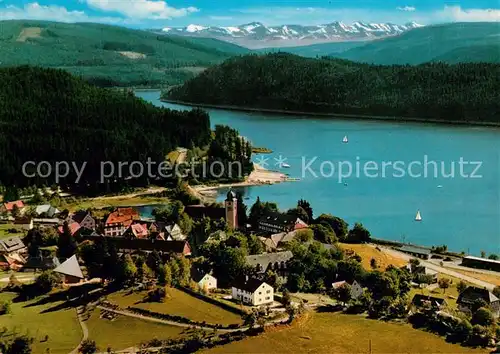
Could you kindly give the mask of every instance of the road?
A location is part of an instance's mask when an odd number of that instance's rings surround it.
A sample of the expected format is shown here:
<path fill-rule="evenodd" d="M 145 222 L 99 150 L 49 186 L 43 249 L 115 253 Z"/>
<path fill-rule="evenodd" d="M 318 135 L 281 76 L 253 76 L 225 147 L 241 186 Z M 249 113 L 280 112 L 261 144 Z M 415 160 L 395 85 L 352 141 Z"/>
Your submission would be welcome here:
<path fill-rule="evenodd" d="M 419 259 L 421 264 L 422 265 L 430 269 L 438 272 L 444 274 L 446 274 L 473 284 L 479 287 L 484 287 L 491 291 L 496 285 L 488 282 L 487 282 L 471 277 L 455 271 L 451 269 L 443 267 L 432 262 Z M 409 255 L 389 248 L 378 246 L 382 251 L 395 257 L 398 257 L 407 261 L 415 258 Z"/>

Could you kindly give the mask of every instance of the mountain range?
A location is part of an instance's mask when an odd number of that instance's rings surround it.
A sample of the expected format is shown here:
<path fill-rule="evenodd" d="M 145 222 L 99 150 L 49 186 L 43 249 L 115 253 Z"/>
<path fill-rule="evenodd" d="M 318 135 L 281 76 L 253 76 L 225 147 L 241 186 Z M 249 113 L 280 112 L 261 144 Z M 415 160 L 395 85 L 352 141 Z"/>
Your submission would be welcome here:
<path fill-rule="evenodd" d="M 367 40 L 397 35 L 423 26 L 414 22 L 401 25 L 390 23 L 370 23 L 356 22 L 349 25 L 338 21 L 327 24 L 307 26 L 295 25 L 267 26 L 259 22 L 254 22 L 238 26 L 223 27 L 219 26 L 204 26 L 192 24 L 185 27 L 168 27 L 161 29 L 162 33 L 193 37 L 204 37 L 215 38 L 239 44 L 252 49 L 256 49 L 268 47 L 284 47 L 319 43 L 345 41 L 356 41 Z"/>

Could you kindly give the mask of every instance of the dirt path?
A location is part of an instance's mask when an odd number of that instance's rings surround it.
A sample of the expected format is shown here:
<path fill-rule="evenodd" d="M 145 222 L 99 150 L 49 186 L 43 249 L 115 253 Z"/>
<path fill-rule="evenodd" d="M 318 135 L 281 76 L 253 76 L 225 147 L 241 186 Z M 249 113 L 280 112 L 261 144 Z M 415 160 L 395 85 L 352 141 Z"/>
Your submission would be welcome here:
<path fill-rule="evenodd" d="M 80 306 L 76 308 L 77 314 L 77 318 L 81 327 L 83 335 L 81 341 L 78 345 L 70 354 L 78 354 L 78 351 L 83 342 L 88 339 L 89 335 L 88 328 L 82 318 L 82 314 L 84 313 L 84 306 Z"/>

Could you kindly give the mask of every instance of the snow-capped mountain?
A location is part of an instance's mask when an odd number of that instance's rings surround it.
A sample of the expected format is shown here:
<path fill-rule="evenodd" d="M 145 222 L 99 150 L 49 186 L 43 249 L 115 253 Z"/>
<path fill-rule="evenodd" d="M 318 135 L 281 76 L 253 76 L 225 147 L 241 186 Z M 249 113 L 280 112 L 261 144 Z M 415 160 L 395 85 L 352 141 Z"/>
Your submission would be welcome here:
<path fill-rule="evenodd" d="M 204 26 L 192 24 L 185 27 L 167 27 L 162 29 L 163 33 L 189 36 L 210 37 L 238 43 L 243 45 L 252 46 L 289 45 L 306 44 L 335 41 L 360 40 L 374 39 L 381 37 L 396 35 L 415 28 L 423 26 L 414 22 L 401 25 L 389 23 L 368 23 L 358 22 L 348 25 L 342 22 L 334 22 L 329 24 L 310 26 L 294 25 L 266 26 L 259 22 L 254 22 L 235 27 Z"/>

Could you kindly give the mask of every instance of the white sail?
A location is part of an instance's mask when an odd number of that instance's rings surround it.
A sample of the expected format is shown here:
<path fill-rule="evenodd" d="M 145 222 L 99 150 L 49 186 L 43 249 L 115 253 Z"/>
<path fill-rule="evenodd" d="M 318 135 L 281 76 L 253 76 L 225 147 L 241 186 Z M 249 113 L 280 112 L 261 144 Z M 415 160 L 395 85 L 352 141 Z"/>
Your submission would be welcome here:
<path fill-rule="evenodd" d="M 421 211 L 417 211 L 417 213 L 415 219 L 417 221 L 421 221 L 422 219 L 420 212 Z"/>
<path fill-rule="evenodd" d="M 343 143 L 348 143 L 348 137 L 346 136 L 344 136 L 343 141 Z"/>

